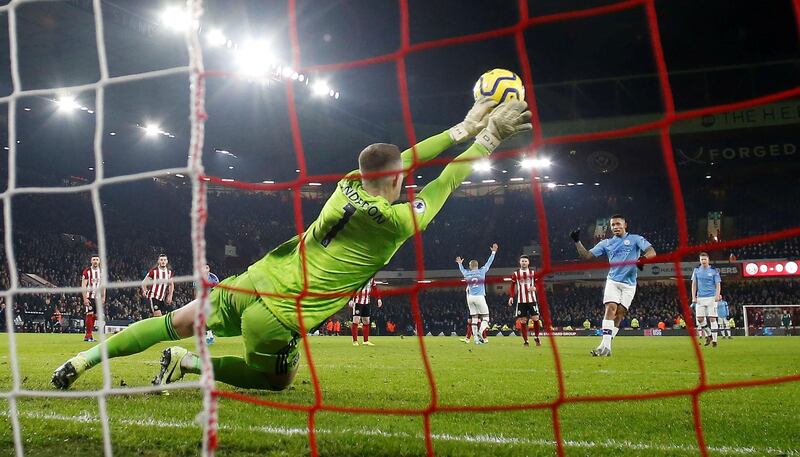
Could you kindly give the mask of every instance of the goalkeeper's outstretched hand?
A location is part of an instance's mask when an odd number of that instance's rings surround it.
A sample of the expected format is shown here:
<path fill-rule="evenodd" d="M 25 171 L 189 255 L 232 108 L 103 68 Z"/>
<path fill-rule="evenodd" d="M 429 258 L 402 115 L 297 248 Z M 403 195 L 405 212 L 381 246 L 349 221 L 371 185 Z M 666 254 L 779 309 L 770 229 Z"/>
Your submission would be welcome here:
<path fill-rule="evenodd" d="M 514 100 L 503 103 L 498 106 L 489 114 L 486 128 L 479 133 L 476 138 L 476 143 L 483 145 L 490 153 L 504 140 L 520 132 L 532 130 L 532 124 L 530 123 L 531 113 L 527 109 L 527 103 L 520 101 Z"/>
<path fill-rule="evenodd" d="M 580 240 L 580 235 L 581 229 L 576 229 L 569 233 L 570 238 L 574 241 L 572 242 L 578 243 Z"/>
<path fill-rule="evenodd" d="M 449 129 L 450 136 L 454 143 L 459 143 L 468 139 L 472 138 L 487 126 L 489 112 L 490 113 L 498 103 L 494 100 L 488 97 L 484 97 L 477 100 L 467 114 L 464 121 Z"/>

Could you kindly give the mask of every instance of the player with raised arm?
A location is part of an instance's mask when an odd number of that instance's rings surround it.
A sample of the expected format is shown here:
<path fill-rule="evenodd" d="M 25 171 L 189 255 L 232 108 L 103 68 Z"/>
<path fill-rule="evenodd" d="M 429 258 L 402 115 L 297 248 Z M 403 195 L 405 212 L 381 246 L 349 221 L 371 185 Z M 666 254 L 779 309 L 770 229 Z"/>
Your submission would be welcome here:
<path fill-rule="evenodd" d="M 472 259 L 469 263 L 470 270 L 463 268 L 463 259 L 459 256 L 455 259 L 460 271 L 464 277 L 467 283 L 466 292 L 466 296 L 471 322 L 471 329 L 474 339 L 475 344 L 484 344 L 488 342 L 486 332 L 488 328 L 489 318 L 489 312 L 487 303 L 485 297 L 485 277 L 494 260 L 498 246 L 495 242 L 490 248 L 491 252 L 489 257 L 484 266 L 479 268 L 479 264 L 477 260 Z"/>
<path fill-rule="evenodd" d="M 90 259 L 90 266 L 84 269 L 81 276 L 81 283 L 83 303 L 85 311 L 85 332 L 84 341 L 89 342 L 94 342 L 93 333 L 93 329 L 95 322 L 95 307 L 98 299 L 105 304 L 106 293 L 105 289 L 100 289 L 101 276 L 100 263 L 100 257 L 97 255 L 92 255 Z"/>
<path fill-rule="evenodd" d="M 575 244 L 577 251 L 581 257 L 588 260 L 605 254 L 611 264 L 607 278 L 603 298 L 605 313 L 602 323 L 602 337 L 601 344 L 595 349 L 590 352 L 592 356 L 610 356 L 612 339 L 618 331 L 621 322 L 630 306 L 635 294 L 637 279 L 637 270 L 643 270 L 643 258 L 653 258 L 656 254 L 654 248 L 646 239 L 639 235 L 628 233 L 626 219 L 620 214 L 615 214 L 610 217 L 610 225 L 613 237 L 602 240 L 589 250 L 584 247 L 580 240 L 580 228 L 570 232 L 570 237 Z"/>
<path fill-rule="evenodd" d="M 168 257 L 164 254 L 159 254 L 156 266 L 150 269 L 141 284 L 142 296 L 147 299 L 153 317 L 160 317 L 167 308 L 167 305 L 171 305 L 174 291 L 173 272 L 168 265 Z"/>
<path fill-rule="evenodd" d="M 709 255 L 705 252 L 701 252 L 699 255 L 700 266 L 695 268 L 692 275 L 692 303 L 696 304 L 695 309 L 696 319 L 698 328 L 703 329 L 703 333 L 705 337 L 705 346 L 712 344 L 715 348 L 717 345 L 718 333 L 717 310 L 717 301 L 721 299 L 721 278 L 718 270 L 710 266 L 709 261 Z"/>
<path fill-rule="evenodd" d="M 392 144 L 372 144 L 359 153 L 359 169 L 345 175 L 323 207 L 317 219 L 301 234 L 276 247 L 241 274 L 227 278 L 210 293 L 211 310 L 206 321 L 217 336 L 242 336 L 244 357 L 225 356 L 211 358 L 215 380 L 243 388 L 282 390 L 290 385 L 296 373 L 299 360 L 298 341 L 302 329 L 313 329 L 342 308 L 353 293 L 385 266 L 404 242 L 419 230 L 425 230 L 451 194 L 472 171 L 472 161 L 487 157 L 505 139 L 517 133 L 531 130 L 530 115 L 525 102 L 509 101 L 497 106 L 490 99 L 479 99 L 461 123 L 416 145 L 402 153 Z M 138 353 L 159 342 L 185 338 L 192 335 L 199 300 L 194 300 L 174 312 L 135 323 L 107 340 L 107 354 L 112 358 Z M 472 138 L 475 142 L 454 160 L 410 202 L 393 204 L 400 196 L 404 175 L 412 170 L 412 165 L 432 160 L 449 147 Z M 154 380 L 156 384 L 176 382 L 187 373 L 200 373 L 200 358 L 181 347 L 173 346 L 163 351 L 160 371 Z M 71 358 L 55 370 L 51 381 L 56 387 L 67 388 L 89 368 L 100 362 L 100 347 L 96 346 Z M 304 290 L 308 292 L 301 300 L 302 327 L 297 310 L 297 298 Z"/>
<path fill-rule="evenodd" d="M 521 333 L 525 347 L 529 347 L 529 327 L 529 320 L 532 319 L 534 323 L 534 340 L 537 346 L 542 346 L 539 338 L 540 326 L 539 313 L 534 276 L 534 270 L 530 266 L 530 260 L 528 256 L 522 255 L 519 259 L 519 269 L 514 272 L 512 276 L 510 295 L 508 302 L 508 306 L 514 305 L 515 298 L 517 306 L 515 312 L 516 319 L 521 327 Z"/>
<path fill-rule="evenodd" d="M 354 346 L 358 346 L 358 329 L 359 323 L 363 323 L 363 345 L 371 346 L 375 344 L 369 341 L 370 321 L 371 312 L 370 300 L 374 294 L 378 308 L 382 307 L 382 302 L 377 285 L 373 277 L 368 280 L 353 296 L 348 304 L 353 310 L 351 330 Z"/>
<path fill-rule="evenodd" d="M 722 338 L 732 339 L 730 328 L 728 321 L 730 315 L 729 312 L 729 307 L 728 303 L 720 293 L 719 299 L 717 302 L 717 317 L 719 328 L 719 332 Z"/>

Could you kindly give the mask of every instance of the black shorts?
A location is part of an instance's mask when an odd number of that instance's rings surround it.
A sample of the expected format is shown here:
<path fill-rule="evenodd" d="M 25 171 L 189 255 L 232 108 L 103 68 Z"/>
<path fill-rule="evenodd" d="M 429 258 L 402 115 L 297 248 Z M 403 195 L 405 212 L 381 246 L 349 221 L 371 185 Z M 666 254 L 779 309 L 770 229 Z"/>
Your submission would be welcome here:
<path fill-rule="evenodd" d="M 517 311 L 516 316 L 520 317 L 527 316 L 525 317 L 537 316 L 539 315 L 538 304 L 534 302 L 535 303 L 517 303 Z"/>
<path fill-rule="evenodd" d="M 96 298 L 89 298 L 88 305 L 84 305 L 85 313 L 87 314 L 96 312 Z"/>
<path fill-rule="evenodd" d="M 167 308 L 165 302 L 162 300 L 151 298 L 149 301 L 151 312 L 155 313 L 156 311 L 160 311 L 163 313 L 162 314 L 166 312 Z"/>
<path fill-rule="evenodd" d="M 371 308 L 370 304 L 355 304 L 354 309 L 353 317 L 360 317 L 369 318 L 371 314 L 370 313 Z"/>

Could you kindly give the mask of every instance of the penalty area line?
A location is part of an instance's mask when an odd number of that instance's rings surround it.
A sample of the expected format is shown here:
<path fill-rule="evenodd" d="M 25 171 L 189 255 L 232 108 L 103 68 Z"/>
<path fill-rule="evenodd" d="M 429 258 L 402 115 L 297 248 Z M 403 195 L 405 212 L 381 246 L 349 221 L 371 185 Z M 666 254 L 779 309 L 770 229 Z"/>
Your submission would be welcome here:
<path fill-rule="evenodd" d="M 484 434 L 474 435 L 431 434 L 433 440 L 467 443 L 497 445 L 514 445 L 551 447 L 555 446 L 555 440 L 535 439 Z M 591 449 L 598 448 L 672 452 L 679 451 L 697 451 L 697 446 L 679 445 L 664 445 L 611 440 L 596 441 L 576 440 L 564 440 L 564 446 L 574 448 Z M 390 432 L 377 429 L 318 429 L 315 433 L 326 435 L 351 435 L 400 439 L 424 439 L 424 435 L 401 432 Z M 306 428 L 271 426 L 242 426 L 226 424 L 219 424 L 218 429 L 222 431 L 268 434 L 286 436 L 307 435 L 308 431 Z M 757 455 L 767 454 L 800 457 L 800 449 L 786 449 L 722 446 L 709 446 L 707 450 L 724 454 Z M 201 431 L 200 423 L 189 421 L 166 421 L 144 418 L 142 419 L 112 419 L 110 423 L 131 426 L 170 428 L 193 428 Z M 100 423 L 100 417 L 91 414 L 69 415 L 35 412 L 19 413 L 19 417 L 36 420 L 45 420 L 88 423 Z M 8 412 L 2 411 L 0 417 L 8 417 Z"/>

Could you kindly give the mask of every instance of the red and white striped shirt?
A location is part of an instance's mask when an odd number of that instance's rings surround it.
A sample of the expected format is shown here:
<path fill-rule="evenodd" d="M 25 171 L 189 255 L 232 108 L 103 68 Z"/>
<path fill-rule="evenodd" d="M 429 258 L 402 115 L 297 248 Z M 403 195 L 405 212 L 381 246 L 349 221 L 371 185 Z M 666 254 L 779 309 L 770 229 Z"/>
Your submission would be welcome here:
<path fill-rule="evenodd" d="M 99 292 L 100 282 L 101 273 L 99 268 L 94 268 L 88 267 L 83 270 L 82 275 L 82 279 L 86 281 L 86 289 L 88 293 L 88 299 L 94 300 Z"/>
<path fill-rule="evenodd" d="M 370 298 L 374 293 L 375 298 L 380 300 L 380 295 L 374 278 L 371 278 L 361 289 L 354 294 L 353 299 L 354 304 L 369 304 Z"/>
<path fill-rule="evenodd" d="M 533 303 L 537 302 L 535 292 L 534 270 L 531 268 L 527 269 L 519 269 L 512 274 L 511 296 L 516 298 L 518 303 Z"/>
<path fill-rule="evenodd" d="M 154 267 L 147 274 L 146 279 L 149 278 L 153 281 L 146 293 L 146 297 L 163 301 L 165 300 L 173 274 L 172 270 L 166 268 Z"/>

